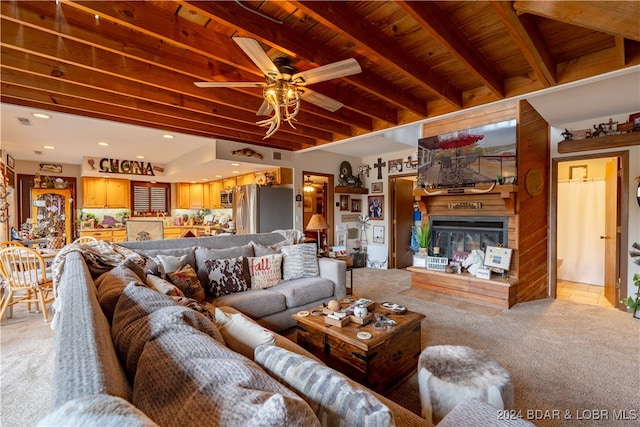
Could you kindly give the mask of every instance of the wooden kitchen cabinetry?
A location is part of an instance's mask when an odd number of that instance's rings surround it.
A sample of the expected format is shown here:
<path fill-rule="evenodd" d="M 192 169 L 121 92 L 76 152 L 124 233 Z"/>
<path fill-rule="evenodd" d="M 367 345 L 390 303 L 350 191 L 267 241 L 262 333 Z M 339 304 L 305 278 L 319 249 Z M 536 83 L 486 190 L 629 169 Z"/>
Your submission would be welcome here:
<path fill-rule="evenodd" d="M 126 231 L 123 227 L 123 229 L 106 229 L 84 230 L 80 230 L 79 237 L 89 236 L 97 239 L 98 240 L 107 241 L 116 243 L 123 242 L 127 241 Z"/>
<path fill-rule="evenodd" d="M 209 191 L 208 184 L 198 183 L 193 184 L 187 183 L 177 183 L 176 186 L 177 194 L 176 196 L 177 208 L 182 209 L 200 209 L 205 208 L 205 197 L 208 205 L 209 199 Z M 205 186 L 207 187 L 205 193 Z"/>
<path fill-rule="evenodd" d="M 113 209 L 130 209 L 130 181 L 124 179 L 106 178 L 82 177 L 83 195 L 83 208 L 95 208 L 102 209 L 106 208 Z"/>

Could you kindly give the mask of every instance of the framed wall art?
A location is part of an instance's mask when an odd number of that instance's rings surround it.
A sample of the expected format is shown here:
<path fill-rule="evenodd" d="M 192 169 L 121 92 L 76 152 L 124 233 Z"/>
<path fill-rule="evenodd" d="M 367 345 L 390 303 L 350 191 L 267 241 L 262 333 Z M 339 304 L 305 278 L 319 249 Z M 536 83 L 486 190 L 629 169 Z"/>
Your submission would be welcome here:
<path fill-rule="evenodd" d="M 312 196 L 305 196 L 304 199 L 304 212 L 312 212 L 312 208 L 313 200 Z"/>
<path fill-rule="evenodd" d="M 570 169 L 570 179 L 572 180 L 577 179 L 582 180 L 588 178 L 588 172 L 587 165 L 581 165 L 577 166 L 571 166 Z"/>
<path fill-rule="evenodd" d="M 384 220 L 384 196 L 368 196 L 368 213 L 369 217 L 373 220 Z"/>
<path fill-rule="evenodd" d="M 361 199 L 352 199 L 351 202 L 351 212 L 361 212 Z"/>
<path fill-rule="evenodd" d="M 350 211 L 350 196 L 348 195 L 340 195 L 340 211 Z"/>
<path fill-rule="evenodd" d="M 373 243 L 384 243 L 384 226 L 378 226 L 374 225 L 373 228 Z"/>
<path fill-rule="evenodd" d="M 383 191 L 383 183 L 381 182 L 375 182 L 371 183 L 371 192 L 374 193 L 382 193 Z"/>
<path fill-rule="evenodd" d="M 7 154 L 6 158 L 7 160 L 6 164 L 8 165 L 6 166 L 12 169 L 15 169 L 15 160 L 11 155 Z"/>

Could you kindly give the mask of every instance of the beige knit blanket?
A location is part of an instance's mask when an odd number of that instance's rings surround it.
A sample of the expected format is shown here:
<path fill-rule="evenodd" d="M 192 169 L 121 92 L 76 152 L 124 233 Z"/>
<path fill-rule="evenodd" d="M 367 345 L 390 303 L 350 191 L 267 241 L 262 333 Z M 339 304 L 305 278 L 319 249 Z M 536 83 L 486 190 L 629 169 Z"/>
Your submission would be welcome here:
<path fill-rule="evenodd" d="M 65 246 L 55 257 L 51 267 L 52 273 L 53 289 L 55 300 L 52 306 L 54 310 L 54 315 L 51 324 L 51 329 L 55 330 L 57 326 L 64 296 L 64 291 L 58 286 L 63 273 L 66 257 L 70 252 L 80 252 L 83 257 L 92 276 L 94 278 L 118 265 L 127 258 L 131 258 L 135 262 L 139 264 L 144 263 L 144 257 L 133 250 L 105 241 L 94 241 L 96 242 L 74 243 Z"/>

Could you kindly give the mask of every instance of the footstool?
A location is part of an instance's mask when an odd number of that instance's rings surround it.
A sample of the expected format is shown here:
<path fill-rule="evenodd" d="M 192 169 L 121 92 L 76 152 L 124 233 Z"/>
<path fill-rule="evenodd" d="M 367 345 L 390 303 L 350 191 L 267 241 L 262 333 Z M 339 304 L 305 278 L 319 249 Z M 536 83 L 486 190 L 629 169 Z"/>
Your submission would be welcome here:
<path fill-rule="evenodd" d="M 418 378 L 420 399 L 422 408 L 422 416 L 429 421 L 436 424 L 460 402 L 467 399 L 475 398 L 493 405 L 500 409 L 513 409 L 513 386 L 508 372 L 494 360 L 483 352 L 464 346 L 439 345 L 427 347 L 421 354 L 418 363 Z"/>

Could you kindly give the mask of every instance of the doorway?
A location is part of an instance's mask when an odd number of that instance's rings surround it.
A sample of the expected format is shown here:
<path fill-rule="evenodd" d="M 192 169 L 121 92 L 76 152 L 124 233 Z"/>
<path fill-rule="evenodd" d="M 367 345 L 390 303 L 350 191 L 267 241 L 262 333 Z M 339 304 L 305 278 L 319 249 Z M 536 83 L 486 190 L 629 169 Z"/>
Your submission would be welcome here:
<path fill-rule="evenodd" d="M 410 249 L 411 235 L 411 228 L 414 224 L 414 190 L 417 178 L 416 173 L 409 175 L 395 175 L 389 178 L 388 186 L 390 194 L 390 211 L 391 216 L 390 221 L 389 268 L 401 269 L 413 265 L 413 253 Z"/>
<path fill-rule="evenodd" d="M 333 192 L 332 190 L 334 186 L 333 175 L 309 171 L 303 171 L 302 200 L 303 213 L 302 222 L 303 231 L 306 237 L 314 240 L 318 240 L 318 232 L 305 230 L 311 218 L 314 214 L 322 214 L 327 221 L 329 228 L 320 232 L 320 238 L 319 245 L 323 244 L 326 239 L 327 246 L 334 246 L 334 241 L 333 237 L 335 228 L 334 223 Z"/>
<path fill-rule="evenodd" d="M 628 152 L 621 152 L 558 158 L 553 160 L 552 169 L 553 178 L 551 211 L 550 284 L 550 297 L 619 308 L 618 301 L 626 296 L 626 278 L 627 264 L 623 249 L 627 244 L 627 188 Z"/>

